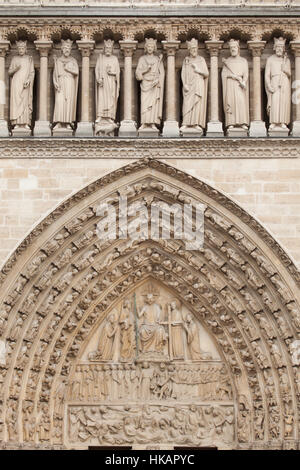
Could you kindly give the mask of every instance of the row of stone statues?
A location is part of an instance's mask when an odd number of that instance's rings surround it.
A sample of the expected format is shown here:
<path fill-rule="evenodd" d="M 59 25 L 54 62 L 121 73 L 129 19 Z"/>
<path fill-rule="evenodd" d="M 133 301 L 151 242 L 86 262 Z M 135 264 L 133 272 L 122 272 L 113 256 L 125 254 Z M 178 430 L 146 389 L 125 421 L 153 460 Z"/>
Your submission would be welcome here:
<path fill-rule="evenodd" d="M 205 59 L 198 54 L 198 40 L 192 39 L 187 42 L 189 54 L 183 61 L 181 76 L 183 89 L 182 124 L 180 130 L 182 135 L 201 136 L 206 125 L 206 116 L 209 73 Z M 155 54 L 157 47 L 156 39 L 145 39 L 145 53 L 139 59 L 136 70 L 136 78 L 140 83 L 141 94 L 139 135 L 157 136 L 162 119 L 165 73 L 162 55 Z M 239 41 L 232 39 L 229 42 L 230 57 L 223 60 L 222 76 L 223 100 L 226 127 L 229 132 L 237 128 L 241 134 L 247 133 L 250 122 L 249 115 L 249 76 L 247 60 L 240 56 Z M 96 86 L 96 112 L 95 135 L 113 135 L 117 127 L 116 116 L 120 87 L 120 68 L 118 59 L 113 54 L 113 40 L 106 40 L 104 44 L 104 52 L 99 54 L 95 68 Z M 270 124 L 269 131 L 277 128 L 286 129 L 290 122 L 291 106 L 291 64 L 285 52 L 285 38 L 275 38 L 274 45 L 275 54 L 268 58 L 265 70 L 265 85 L 268 98 L 267 108 Z M 53 80 L 55 89 L 55 104 L 53 117 L 54 133 L 60 129 L 73 130 L 76 119 L 76 111 L 79 69 L 76 59 L 71 56 L 72 40 L 62 40 L 61 57 L 54 56 Z M 11 125 L 15 130 L 19 128 L 31 129 L 34 71 L 33 59 L 26 51 L 26 41 L 17 41 L 18 55 L 13 57 L 9 70 L 11 79 L 10 112 Z"/>

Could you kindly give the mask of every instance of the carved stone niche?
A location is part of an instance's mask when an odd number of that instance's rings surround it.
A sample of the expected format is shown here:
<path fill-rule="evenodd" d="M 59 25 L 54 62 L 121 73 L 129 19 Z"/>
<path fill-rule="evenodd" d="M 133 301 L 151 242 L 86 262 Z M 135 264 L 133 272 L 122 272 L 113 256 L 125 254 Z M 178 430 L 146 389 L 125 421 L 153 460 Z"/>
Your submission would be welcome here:
<path fill-rule="evenodd" d="M 202 325 L 186 307 L 166 289 L 153 281 L 147 281 L 112 307 L 96 325 L 70 376 L 65 413 L 65 423 L 66 447 L 85 448 L 91 445 L 131 445 L 136 449 L 158 444 L 164 450 L 177 445 L 196 446 L 216 446 L 222 449 L 234 447 L 235 425 L 235 412 L 231 382 L 225 364 L 221 359 L 213 340 Z"/>

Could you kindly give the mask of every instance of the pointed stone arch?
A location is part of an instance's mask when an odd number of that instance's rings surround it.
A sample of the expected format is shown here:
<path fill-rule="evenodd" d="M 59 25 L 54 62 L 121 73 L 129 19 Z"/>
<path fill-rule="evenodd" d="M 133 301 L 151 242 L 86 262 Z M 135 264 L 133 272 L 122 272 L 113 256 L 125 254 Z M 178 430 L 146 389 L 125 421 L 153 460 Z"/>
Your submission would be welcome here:
<path fill-rule="evenodd" d="M 173 294 L 212 337 L 225 365 L 233 392 L 234 434 L 228 448 L 297 448 L 299 441 L 298 417 L 299 387 L 300 273 L 283 249 L 258 222 L 230 199 L 207 184 L 157 160 L 143 159 L 113 172 L 96 181 L 69 198 L 34 228 L 7 261 L 1 272 L 0 313 L 1 343 L 6 349 L 5 358 L 0 366 L 2 385 L 0 424 L 2 419 L 2 439 L 6 446 L 48 446 L 69 447 L 67 421 L 65 410 L 70 384 L 80 357 L 89 339 L 114 306 L 139 286 L 151 279 Z M 109 202 L 118 208 L 119 194 L 127 195 L 128 202 L 139 201 L 149 207 L 153 201 L 163 201 L 169 204 L 200 203 L 205 205 L 205 241 L 203 249 L 189 252 L 181 240 L 142 240 L 136 241 L 120 239 L 104 242 L 96 237 L 96 225 L 100 219 L 96 214 L 100 203 Z"/>

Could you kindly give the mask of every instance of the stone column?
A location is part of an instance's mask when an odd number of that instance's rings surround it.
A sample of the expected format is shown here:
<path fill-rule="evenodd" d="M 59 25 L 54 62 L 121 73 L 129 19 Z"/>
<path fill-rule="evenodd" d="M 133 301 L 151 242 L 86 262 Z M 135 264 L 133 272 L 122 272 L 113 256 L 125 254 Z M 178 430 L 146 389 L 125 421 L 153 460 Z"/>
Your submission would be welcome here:
<path fill-rule="evenodd" d="M 8 137 L 9 135 L 8 127 L 8 123 L 5 119 L 5 113 L 6 93 L 5 70 L 5 58 L 6 54 L 9 49 L 10 45 L 9 41 L 1 39 L 0 42 L 0 137 Z"/>
<path fill-rule="evenodd" d="M 210 40 L 205 42 L 206 46 L 209 51 L 210 55 L 210 119 L 207 126 L 207 131 L 206 136 L 211 137 L 224 136 L 223 128 L 222 123 L 219 119 L 219 80 L 218 61 L 219 51 L 222 47 L 224 41 Z"/>
<path fill-rule="evenodd" d="M 175 85 L 176 87 L 175 66 L 175 57 L 176 51 L 179 47 L 180 41 L 175 40 L 171 41 L 162 41 L 163 49 L 167 51 L 167 73 L 166 94 L 167 92 L 166 101 L 166 120 L 164 124 L 162 133 L 163 137 L 179 137 L 179 125 L 175 115 L 176 111 L 176 92 Z"/>
<path fill-rule="evenodd" d="M 292 90 L 292 103 L 294 103 L 296 107 L 296 112 L 295 121 L 293 121 L 291 135 L 294 137 L 300 137 L 300 40 L 296 41 L 291 41 L 290 46 L 294 54 L 295 58 L 295 79 L 296 83 Z"/>
<path fill-rule="evenodd" d="M 90 85 L 89 81 L 90 67 L 90 55 L 94 47 L 95 41 L 91 40 L 83 39 L 85 40 L 77 40 L 76 42 L 81 53 L 82 57 L 81 84 L 81 119 L 77 126 L 75 135 L 78 137 L 88 137 L 93 136 L 93 124 L 90 118 L 89 106 L 90 102 Z"/>
<path fill-rule="evenodd" d="M 42 39 L 34 41 L 36 48 L 40 54 L 39 86 L 39 100 L 38 119 L 35 123 L 33 134 L 39 137 L 46 137 L 51 136 L 51 132 L 50 123 L 48 119 L 48 91 L 49 87 L 48 80 L 48 55 L 53 43 L 49 40 Z"/>
<path fill-rule="evenodd" d="M 266 41 L 253 40 L 255 41 L 247 41 L 248 47 L 252 51 L 253 63 L 253 79 L 252 83 L 253 107 L 253 115 L 251 120 L 250 125 L 249 133 L 250 137 L 267 137 L 267 132 L 265 123 L 262 119 L 262 104 L 261 81 L 261 55 L 266 43 Z"/>
<path fill-rule="evenodd" d="M 132 57 L 137 45 L 138 41 L 130 40 L 120 40 L 119 43 L 124 55 L 124 73 L 123 88 L 124 110 L 124 118 L 121 122 L 119 130 L 119 136 L 126 137 L 133 137 L 137 136 L 137 127 L 136 123 L 132 119 Z"/>

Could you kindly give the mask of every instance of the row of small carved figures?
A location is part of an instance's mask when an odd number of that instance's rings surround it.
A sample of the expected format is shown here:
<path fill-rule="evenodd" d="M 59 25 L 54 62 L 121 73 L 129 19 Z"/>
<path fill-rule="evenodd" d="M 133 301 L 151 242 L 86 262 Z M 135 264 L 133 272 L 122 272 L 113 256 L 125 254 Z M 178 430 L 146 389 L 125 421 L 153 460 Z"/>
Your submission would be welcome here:
<path fill-rule="evenodd" d="M 182 368 L 169 370 L 164 367 L 141 369 L 128 365 L 125 370 L 121 364 L 120 367 L 112 368 L 103 366 L 103 368 L 95 366 L 93 369 L 88 366 L 82 366 L 80 373 L 77 365 L 77 373 L 70 385 L 70 398 L 73 400 L 96 400 L 101 398 L 102 400 L 121 399 L 127 397 L 133 400 L 139 396 L 146 399 L 153 397 L 160 399 L 165 398 L 183 399 L 187 396 L 201 397 L 207 399 L 229 399 L 232 395 L 229 379 L 225 371 L 217 367 L 212 367 L 203 369 L 199 368 L 186 369 Z"/>
<path fill-rule="evenodd" d="M 222 408 L 218 406 L 208 406 L 204 407 L 192 405 L 184 408 L 176 406 L 172 407 L 126 407 L 122 410 L 111 407 L 72 407 L 69 411 L 69 434 L 71 442 L 78 440 L 85 441 L 92 438 L 97 438 L 100 442 L 105 441 L 117 444 L 116 438 L 123 442 L 129 442 L 149 440 L 162 439 L 172 440 L 177 439 L 191 441 L 202 439 L 216 435 L 220 437 L 225 433 L 228 440 L 233 439 L 234 412 L 232 407 Z"/>

